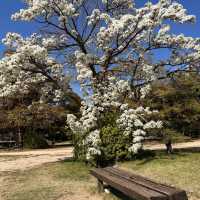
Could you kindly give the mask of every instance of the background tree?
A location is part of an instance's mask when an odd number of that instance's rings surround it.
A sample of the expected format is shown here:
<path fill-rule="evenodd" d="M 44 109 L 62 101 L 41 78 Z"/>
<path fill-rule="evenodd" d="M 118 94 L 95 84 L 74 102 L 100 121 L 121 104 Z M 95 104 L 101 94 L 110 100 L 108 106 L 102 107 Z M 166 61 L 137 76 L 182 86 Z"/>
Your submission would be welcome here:
<path fill-rule="evenodd" d="M 1 112 L 0 125 L 0 136 L 1 140 L 15 140 L 19 146 L 39 148 L 48 146 L 47 140 L 52 141 L 60 141 L 70 139 L 71 136 L 70 132 L 66 133 L 65 126 L 67 114 L 71 112 L 71 106 L 68 110 L 65 106 L 59 105 L 55 105 L 38 103 L 37 100 L 36 90 L 34 93 L 29 93 L 20 98 L 16 97 L 10 98 L 1 98 L 0 101 L 1 106 L 0 107 Z"/>
<path fill-rule="evenodd" d="M 199 123 L 200 119 L 200 86 L 199 84 L 200 80 L 200 75 L 195 73 L 191 74 L 185 73 L 180 73 L 173 77 L 173 79 L 169 79 L 164 82 L 163 81 L 156 83 L 153 85 L 151 93 L 149 93 L 148 98 L 143 100 L 144 105 L 151 105 L 151 107 L 160 111 L 157 117 L 161 119 L 164 122 L 165 126 L 164 130 L 164 134 L 169 134 L 173 137 L 176 137 L 176 135 L 180 135 L 188 136 L 194 138 L 200 136 L 200 127 Z"/>

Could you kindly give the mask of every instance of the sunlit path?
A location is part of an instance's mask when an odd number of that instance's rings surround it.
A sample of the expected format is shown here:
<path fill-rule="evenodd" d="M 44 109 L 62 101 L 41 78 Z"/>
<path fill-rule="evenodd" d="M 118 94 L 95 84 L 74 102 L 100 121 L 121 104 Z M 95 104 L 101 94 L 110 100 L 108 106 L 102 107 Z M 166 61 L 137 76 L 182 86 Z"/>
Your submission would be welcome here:
<path fill-rule="evenodd" d="M 47 163 L 55 162 L 67 159 L 71 157 L 72 157 L 72 153 L 73 149 L 71 148 L 60 148 L 56 149 L 50 149 L 30 151 L 12 152 L 4 152 L 0 153 L 0 172 L 7 171 L 25 170 L 28 169 Z"/>

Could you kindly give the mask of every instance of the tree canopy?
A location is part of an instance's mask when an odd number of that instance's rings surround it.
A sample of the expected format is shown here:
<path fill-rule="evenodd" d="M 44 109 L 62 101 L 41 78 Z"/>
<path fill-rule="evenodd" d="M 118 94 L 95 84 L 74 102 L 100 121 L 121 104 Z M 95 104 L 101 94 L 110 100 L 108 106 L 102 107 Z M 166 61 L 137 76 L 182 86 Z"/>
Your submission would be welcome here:
<path fill-rule="evenodd" d="M 159 113 L 157 117 L 163 121 L 165 125 L 164 134 L 170 134 L 176 136 L 176 134 L 181 134 L 186 136 L 195 137 L 200 137 L 200 127 L 199 123 L 200 119 L 200 88 L 199 81 L 200 83 L 200 78 L 199 74 L 194 74 L 182 73 L 175 76 L 167 81 L 163 82 L 158 82 L 153 85 L 151 93 L 149 93 L 148 98 L 144 99 L 143 103 L 146 105 L 151 105 L 152 108 L 159 110 Z"/>

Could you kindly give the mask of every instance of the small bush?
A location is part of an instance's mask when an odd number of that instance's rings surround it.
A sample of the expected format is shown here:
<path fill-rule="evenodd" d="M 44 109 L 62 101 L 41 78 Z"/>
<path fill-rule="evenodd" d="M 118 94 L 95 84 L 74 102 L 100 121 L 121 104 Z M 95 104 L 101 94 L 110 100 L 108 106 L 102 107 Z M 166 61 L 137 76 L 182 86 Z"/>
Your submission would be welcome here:
<path fill-rule="evenodd" d="M 26 148 L 30 148 L 34 149 L 41 148 L 48 148 L 49 146 L 46 140 L 42 135 L 38 134 L 33 131 L 31 131 L 27 132 L 24 136 L 23 147 Z"/>
<path fill-rule="evenodd" d="M 98 159 L 100 159 L 98 161 L 100 165 L 105 165 L 112 164 L 117 160 L 125 160 L 131 157 L 130 153 L 128 150 L 131 141 L 129 140 L 132 139 L 128 137 L 123 135 L 117 127 L 109 126 L 105 126 L 107 127 L 103 127 L 101 131 L 101 140 L 102 142 L 100 147 L 102 154 Z"/>
<path fill-rule="evenodd" d="M 75 160 L 84 161 L 86 160 L 86 149 L 84 143 L 83 145 L 83 141 L 85 137 L 85 135 L 79 134 L 73 134 L 72 139 L 74 150 L 73 149 L 74 158 Z"/>
<path fill-rule="evenodd" d="M 102 127 L 100 131 L 100 134 L 101 142 L 99 145 L 101 153 L 101 155 L 96 156 L 93 161 L 89 161 L 93 165 L 104 167 L 109 165 L 113 165 L 116 161 L 131 159 L 132 155 L 128 150 L 130 146 L 131 143 L 132 145 L 132 138 L 128 136 L 125 136 L 118 128 L 115 122 L 117 117 L 117 113 L 107 113 L 104 118 L 103 117 L 99 123 L 101 122 Z M 74 158 L 77 160 L 85 161 L 86 160 L 86 156 L 87 148 L 84 144 L 84 140 L 87 135 L 87 132 L 84 136 L 84 134 L 73 134 Z"/>

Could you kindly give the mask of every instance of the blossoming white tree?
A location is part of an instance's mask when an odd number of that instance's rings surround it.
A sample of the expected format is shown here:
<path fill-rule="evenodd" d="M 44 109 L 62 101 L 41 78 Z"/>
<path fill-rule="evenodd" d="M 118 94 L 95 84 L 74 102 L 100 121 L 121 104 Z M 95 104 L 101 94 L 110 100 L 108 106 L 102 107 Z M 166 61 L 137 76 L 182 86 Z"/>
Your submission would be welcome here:
<path fill-rule="evenodd" d="M 81 118 L 73 115 L 68 115 L 68 123 L 75 134 L 84 135 L 82 143 L 86 148 L 86 154 L 88 159 L 97 157 L 103 154 L 101 147 L 102 139 L 103 117 L 110 112 L 117 111 L 116 125 L 123 135 L 127 136 L 131 141 L 127 148 L 132 152 L 138 152 L 142 147 L 142 142 L 148 128 L 161 128 L 162 122 L 146 121 L 146 115 L 152 113 L 149 108 L 140 107 L 135 109 L 129 107 L 124 100 L 136 97 L 144 98 L 150 89 L 150 83 L 156 79 L 165 78 L 178 71 L 188 71 L 200 59 L 200 39 L 172 34 L 170 30 L 170 21 L 177 23 L 191 23 L 195 21 L 195 16 L 188 14 L 181 4 L 171 0 L 160 0 L 154 4 L 148 2 L 141 8 L 136 7 L 137 1 L 128 0 L 25 0 L 28 7 L 11 16 L 15 20 L 35 21 L 45 25 L 41 33 L 33 35 L 29 38 L 23 38 L 18 34 L 8 33 L 4 41 L 15 53 L 2 59 L 0 66 L 0 74 L 1 80 L 0 85 L 1 95 L 13 95 L 15 91 L 26 92 L 30 84 L 46 82 L 42 88 L 41 100 L 47 99 L 50 92 L 55 94 L 55 101 L 62 97 L 64 91 L 70 93 L 69 82 L 66 81 L 66 74 L 70 72 L 71 68 L 76 70 L 76 74 L 72 73 L 80 83 L 84 96 L 81 109 Z M 160 60 L 156 59 L 156 50 L 167 49 L 167 58 Z M 55 55 L 60 55 L 57 60 Z"/>

